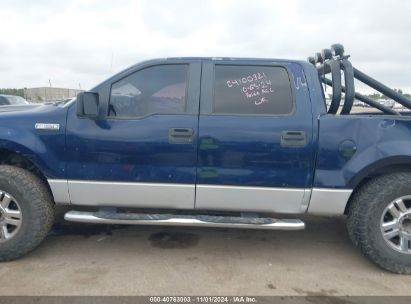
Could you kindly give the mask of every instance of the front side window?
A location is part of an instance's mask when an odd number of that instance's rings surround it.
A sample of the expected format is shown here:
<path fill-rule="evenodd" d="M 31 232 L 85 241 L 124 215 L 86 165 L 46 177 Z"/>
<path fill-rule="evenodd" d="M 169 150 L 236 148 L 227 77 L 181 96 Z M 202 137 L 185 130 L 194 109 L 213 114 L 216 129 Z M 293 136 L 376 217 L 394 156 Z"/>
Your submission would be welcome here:
<path fill-rule="evenodd" d="M 284 115 L 291 114 L 294 108 L 294 104 L 290 80 L 286 69 L 282 67 L 254 66 L 216 65 L 215 69 L 214 100 L 213 113 L 222 114 L 237 114 L 260 115 Z"/>
<path fill-rule="evenodd" d="M 154 114 L 181 114 L 185 113 L 186 105 L 186 94 L 188 65 L 160 65 L 143 69 L 126 77 L 112 85 L 110 99 L 108 114 L 111 117 L 125 118 L 132 117 L 139 117 Z"/>

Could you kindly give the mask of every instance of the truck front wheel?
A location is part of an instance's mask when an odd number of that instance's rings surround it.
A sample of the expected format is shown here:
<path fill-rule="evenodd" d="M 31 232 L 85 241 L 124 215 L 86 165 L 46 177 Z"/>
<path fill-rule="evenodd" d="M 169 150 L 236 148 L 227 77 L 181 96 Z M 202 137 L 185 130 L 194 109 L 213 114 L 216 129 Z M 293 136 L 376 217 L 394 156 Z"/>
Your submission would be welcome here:
<path fill-rule="evenodd" d="M 23 169 L 11 166 L 1 165 L 0 168 L 0 261 L 12 260 L 21 257 L 36 247 L 45 237 L 49 231 L 54 221 L 54 204 L 50 193 L 44 183 L 37 177 L 31 173 Z"/>
<path fill-rule="evenodd" d="M 348 210 L 348 215 L 347 226 L 350 237 L 354 244 L 358 246 L 363 254 L 375 263 L 383 268 L 392 272 L 404 274 L 411 274 L 411 173 L 394 173 L 377 177 L 367 182 L 353 194 Z"/>

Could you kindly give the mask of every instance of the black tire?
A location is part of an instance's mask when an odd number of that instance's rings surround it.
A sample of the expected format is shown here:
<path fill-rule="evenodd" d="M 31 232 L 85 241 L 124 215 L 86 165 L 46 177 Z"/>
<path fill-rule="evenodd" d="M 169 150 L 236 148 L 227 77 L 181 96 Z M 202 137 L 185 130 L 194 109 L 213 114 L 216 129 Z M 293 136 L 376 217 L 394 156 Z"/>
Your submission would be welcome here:
<path fill-rule="evenodd" d="M 0 191 L 5 192 L 12 196 L 18 203 L 22 215 L 21 224 L 13 237 L 0 243 L 0 261 L 7 261 L 16 259 L 26 254 L 38 246 L 48 233 L 54 221 L 54 202 L 49 190 L 44 183 L 37 177 L 31 173 L 21 168 L 10 166 L 0 165 Z"/>
<path fill-rule="evenodd" d="M 393 173 L 374 178 L 361 186 L 352 196 L 348 210 L 347 228 L 350 237 L 352 241 L 366 257 L 381 267 L 392 272 L 402 274 L 411 274 L 411 254 L 397 251 L 391 247 L 384 238 L 381 229 L 381 219 L 388 205 L 395 200 L 400 197 L 411 195 L 411 173 Z"/>

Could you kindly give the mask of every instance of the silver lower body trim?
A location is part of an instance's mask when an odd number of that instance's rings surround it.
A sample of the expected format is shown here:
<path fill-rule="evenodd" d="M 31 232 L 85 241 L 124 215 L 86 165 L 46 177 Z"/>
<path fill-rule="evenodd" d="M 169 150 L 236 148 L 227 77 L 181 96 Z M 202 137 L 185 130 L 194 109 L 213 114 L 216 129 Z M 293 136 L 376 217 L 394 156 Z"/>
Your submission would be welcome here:
<path fill-rule="evenodd" d="M 195 209 L 212 210 L 241 211 L 256 212 L 266 212 L 298 214 L 306 212 L 310 189 L 279 188 L 263 187 L 220 186 L 218 185 L 197 185 L 196 192 L 196 202 Z"/>
<path fill-rule="evenodd" d="M 256 224 L 234 223 L 226 223 L 208 222 L 193 218 L 192 219 L 182 218 L 174 218 L 162 220 L 137 220 L 115 219 L 108 219 L 95 216 L 94 213 L 90 212 L 68 211 L 64 216 L 65 220 L 69 221 L 87 223 L 110 224 L 144 225 L 180 226 L 199 226 L 204 227 L 227 228 L 240 228 L 249 229 L 272 230 L 301 230 L 305 228 L 305 224 L 301 220 L 295 219 L 290 219 L 274 220 L 274 222 L 269 224 Z"/>
<path fill-rule="evenodd" d="M 71 203 L 77 205 L 127 207 L 154 208 L 189 209 L 193 209 L 195 197 L 195 185 L 158 183 L 137 183 L 115 182 L 79 181 L 68 180 L 68 184 Z"/>
<path fill-rule="evenodd" d="M 344 214 L 345 208 L 351 195 L 354 190 L 348 189 L 337 189 L 317 188 L 313 188 L 309 205 L 308 210 L 308 214 L 325 215 L 340 215 Z"/>
<path fill-rule="evenodd" d="M 345 208 L 353 190 L 349 189 L 338 189 L 318 188 L 308 189 L 230 186 L 208 185 L 199 185 L 156 183 L 138 183 L 62 180 L 48 179 L 55 202 L 61 204 L 71 204 L 89 206 L 103 206 L 149 208 L 190 209 L 255 212 L 266 212 L 300 214 L 306 212 L 310 214 L 327 215 L 339 215 L 344 213 Z"/>
<path fill-rule="evenodd" d="M 70 199 L 68 186 L 68 182 L 67 180 L 55 179 L 48 179 L 48 182 L 52 192 L 54 200 L 57 204 L 70 204 L 71 200 Z"/>

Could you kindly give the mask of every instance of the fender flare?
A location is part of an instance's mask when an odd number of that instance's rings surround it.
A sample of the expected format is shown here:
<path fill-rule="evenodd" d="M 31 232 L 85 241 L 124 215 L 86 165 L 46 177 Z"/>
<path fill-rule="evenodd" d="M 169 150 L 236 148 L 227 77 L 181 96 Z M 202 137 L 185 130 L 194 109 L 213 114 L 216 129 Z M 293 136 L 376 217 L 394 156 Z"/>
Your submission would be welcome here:
<path fill-rule="evenodd" d="M 400 171 L 406 171 L 411 170 L 411 156 L 401 155 L 403 156 L 392 156 L 382 159 L 376 161 L 368 165 L 362 169 L 353 177 L 348 181 L 347 187 L 355 190 L 359 186 L 360 186 L 362 182 L 368 178 L 382 174 L 391 172 Z"/>

